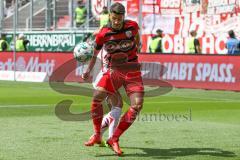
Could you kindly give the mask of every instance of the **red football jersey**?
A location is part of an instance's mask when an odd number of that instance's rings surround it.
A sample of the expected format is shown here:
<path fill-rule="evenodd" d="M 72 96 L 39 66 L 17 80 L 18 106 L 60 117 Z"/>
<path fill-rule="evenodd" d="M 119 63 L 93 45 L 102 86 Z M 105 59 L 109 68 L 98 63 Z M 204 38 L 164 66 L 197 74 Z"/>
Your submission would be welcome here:
<path fill-rule="evenodd" d="M 121 30 L 115 30 L 112 28 L 110 23 L 102 28 L 96 36 L 95 43 L 95 49 L 98 50 L 102 49 L 102 48 L 107 52 L 107 56 L 108 60 L 109 60 L 116 56 L 117 57 L 122 57 L 123 54 L 126 55 L 129 62 L 138 60 L 137 59 L 137 50 L 138 52 L 137 45 L 135 39 L 135 37 L 138 33 L 139 28 L 138 24 L 134 21 L 130 20 L 125 20 L 123 26 Z"/>

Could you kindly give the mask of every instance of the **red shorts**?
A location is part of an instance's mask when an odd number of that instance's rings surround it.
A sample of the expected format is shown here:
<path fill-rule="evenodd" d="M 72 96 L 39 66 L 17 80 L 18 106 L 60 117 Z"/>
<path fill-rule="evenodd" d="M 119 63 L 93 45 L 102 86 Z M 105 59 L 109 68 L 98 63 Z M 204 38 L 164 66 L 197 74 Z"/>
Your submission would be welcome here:
<path fill-rule="evenodd" d="M 107 91 L 111 93 L 115 93 L 119 88 L 123 86 L 125 88 L 126 92 L 128 95 L 132 93 L 140 92 L 142 93 L 144 92 L 144 88 L 140 70 L 130 71 L 125 71 L 113 70 L 109 69 L 106 73 L 104 73 L 102 77 L 100 79 L 97 84 L 97 87 L 101 87 L 103 88 Z"/>

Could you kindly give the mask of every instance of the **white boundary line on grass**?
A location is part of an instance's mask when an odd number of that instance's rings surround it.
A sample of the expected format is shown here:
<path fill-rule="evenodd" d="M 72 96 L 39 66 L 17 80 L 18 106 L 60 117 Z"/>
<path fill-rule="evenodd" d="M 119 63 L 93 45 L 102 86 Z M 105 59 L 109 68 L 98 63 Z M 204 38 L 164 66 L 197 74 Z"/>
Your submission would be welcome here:
<path fill-rule="evenodd" d="M 25 107 L 37 107 L 35 108 L 40 107 L 47 107 L 56 106 L 56 104 L 22 104 L 24 105 L 14 104 L 9 105 L 5 104 L 7 105 L 1 105 L 0 103 L 0 108 L 15 108 L 20 107 L 18 108 Z M 70 106 L 80 106 L 81 107 L 83 105 L 88 105 L 90 108 L 90 103 L 80 103 L 78 104 L 73 104 Z"/>
<path fill-rule="evenodd" d="M 221 102 L 228 101 L 235 101 L 233 102 L 237 101 L 240 102 L 240 100 L 233 99 L 229 98 L 231 99 L 224 98 L 218 97 L 220 98 L 206 97 L 201 97 L 191 96 L 187 96 L 173 95 L 165 95 L 162 97 L 166 96 L 164 97 L 168 97 L 168 96 L 172 98 L 173 97 L 183 98 L 187 98 L 191 99 L 189 98 L 193 99 L 208 100 L 213 100 Z M 154 98 L 156 97 L 152 97 L 150 98 Z"/>
<path fill-rule="evenodd" d="M 166 104 L 171 103 L 175 104 L 180 103 L 240 103 L 240 101 L 164 101 L 162 102 L 143 102 L 146 104 L 156 104 L 160 103 L 161 105 L 161 103 Z"/>
<path fill-rule="evenodd" d="M 0 108 L 9 108 L 13 107 L 11 108 L 20 107 L 47 107 L 51 104 L 40 104 L 38 105 L 34 104 L 30 105 L 32 104 L 26 104 L 20 105 L 15 104 L 11 105 L 0 105 Z"/>

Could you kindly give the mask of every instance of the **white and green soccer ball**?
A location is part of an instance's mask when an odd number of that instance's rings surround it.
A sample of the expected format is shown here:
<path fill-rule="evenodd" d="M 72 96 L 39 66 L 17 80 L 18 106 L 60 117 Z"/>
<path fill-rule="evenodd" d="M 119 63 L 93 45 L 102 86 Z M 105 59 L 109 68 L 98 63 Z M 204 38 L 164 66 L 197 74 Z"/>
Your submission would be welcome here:
<path fill-rule="evenodd" d="M 86 42 L 82 42 L 78 44 L 77 44 L 74 49 L 73 54 L 75 59 L 80 62 L 85 62 L 87 61 L 92 57 L 93 53 L 93 45 L 90 43 Z"/>

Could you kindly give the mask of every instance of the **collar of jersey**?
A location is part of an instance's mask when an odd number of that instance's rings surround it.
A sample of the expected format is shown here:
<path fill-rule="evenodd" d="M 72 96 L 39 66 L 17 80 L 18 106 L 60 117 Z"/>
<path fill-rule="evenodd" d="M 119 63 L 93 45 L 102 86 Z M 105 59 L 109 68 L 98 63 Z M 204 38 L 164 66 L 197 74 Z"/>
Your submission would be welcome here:
<path fill-rule="evenodd" d="M 107 25 L 107 27 L 111 28 L 114 32 L 119 32 L 123 30 L 125 25 L 125 21 L 124 20 L 123 25 L 121 29 L 119 30 L 117 30 L 113 29 L 111 24 L 110 21 L 109 21 Z"/>

